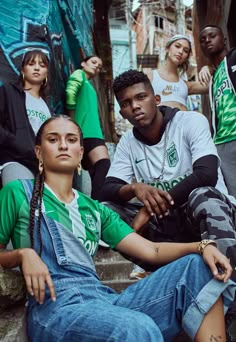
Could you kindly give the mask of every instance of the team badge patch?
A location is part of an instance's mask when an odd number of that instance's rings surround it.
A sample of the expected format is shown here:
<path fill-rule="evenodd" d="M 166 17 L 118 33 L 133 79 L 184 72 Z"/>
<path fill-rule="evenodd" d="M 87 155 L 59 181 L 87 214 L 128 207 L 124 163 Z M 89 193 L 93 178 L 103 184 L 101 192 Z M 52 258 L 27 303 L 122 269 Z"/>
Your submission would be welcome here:
<path fill-rule="evenodd" d="M 92 216 L 87 214 L 86 216 L 85 214 L 87 224 L 90 229 L 95 231 L 96 229 L 96 223 L 93 217 Z"/>
<path fill-rule="evenodd" d="M 175 167 L 177 164 L 179 160 L 178 154 L 176 148 L 175 144 L 173 142 L 172 144 L 167 150 L 167 160 L 170 167 Z"/>

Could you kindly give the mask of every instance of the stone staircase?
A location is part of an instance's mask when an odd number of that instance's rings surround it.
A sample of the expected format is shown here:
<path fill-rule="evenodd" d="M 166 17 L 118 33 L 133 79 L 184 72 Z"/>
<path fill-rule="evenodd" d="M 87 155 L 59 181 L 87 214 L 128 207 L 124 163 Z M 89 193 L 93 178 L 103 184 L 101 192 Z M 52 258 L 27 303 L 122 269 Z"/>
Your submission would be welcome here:
<path fill-rule="evenodd" d="M 100 247 L 95 260 L 96 270 L 99 277 L 103 283 L 120 293 L 122 291 L 128 286 L 135 282 L 135 280 L 130 280 L 128 277 L 132 269 L 132 263 L 123 257 L 119 253 L 106 248 Z"/>

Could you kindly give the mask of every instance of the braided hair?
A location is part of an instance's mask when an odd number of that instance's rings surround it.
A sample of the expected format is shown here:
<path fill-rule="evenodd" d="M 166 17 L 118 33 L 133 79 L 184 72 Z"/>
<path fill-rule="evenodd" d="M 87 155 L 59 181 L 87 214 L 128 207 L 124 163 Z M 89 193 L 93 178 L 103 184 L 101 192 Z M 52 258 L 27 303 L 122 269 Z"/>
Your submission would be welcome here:
<path fill-rule="evenodd" d="M 37 238 L 39 241 L 39 255 L 41 256 L 43 246 L 42 241 L 41 230 L 42 208 L 42 203 L 44 187 L 44 182 L 45 178 L 44 173 L 44 169 L 41 173 L 39 172 L 35 177 L 34 186 L 31 200 L 30 205 L 30 213 L 29 230 L 31 246 L 34 250 L 35 245 L 34 240 L 34 230 L 37 229 Z M 68 116 L 64 115 L 59 115 L 50 118 L 44 122 L 38 131 L 35 141 L 35 145 L 40 146 L 42 141 L 42 135 L 46 126 L 51 122 L 62 118 L 65 120 L 73 122 L 77 127 L 79 132 L 80 138 L 80 145 L 83 146 L 83 141 L 82 132 L 79 126 L 73 119 Z M 37 221 L 35 225 L 36 216 L 37 217 Z"/>

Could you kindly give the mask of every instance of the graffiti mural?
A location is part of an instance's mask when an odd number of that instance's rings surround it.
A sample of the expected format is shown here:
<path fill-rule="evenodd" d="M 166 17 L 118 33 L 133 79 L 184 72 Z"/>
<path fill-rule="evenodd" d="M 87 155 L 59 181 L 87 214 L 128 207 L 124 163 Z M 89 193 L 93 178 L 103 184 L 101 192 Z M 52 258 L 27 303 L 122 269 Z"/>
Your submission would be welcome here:
<path fill-rule="evenodd" d="M 0 43 L 0 83 L 15 81 L 19 75 L 19 67 L 24 53 L 30 48 L 39 48 L 48 51 L 51 60 L 50 67 L 50 74 L 51 78 L 50 87 L 50 103 L 55 112 L 59 113 L 63 111 L 64 96 L 65 83 L 72 70 L 79 67 L 81 56 L 93 53 L 93 43 L 92 39 L 93 21 L 93 0 L 1 0 L 0 5 L 0 32 L 1 36 Z"/>

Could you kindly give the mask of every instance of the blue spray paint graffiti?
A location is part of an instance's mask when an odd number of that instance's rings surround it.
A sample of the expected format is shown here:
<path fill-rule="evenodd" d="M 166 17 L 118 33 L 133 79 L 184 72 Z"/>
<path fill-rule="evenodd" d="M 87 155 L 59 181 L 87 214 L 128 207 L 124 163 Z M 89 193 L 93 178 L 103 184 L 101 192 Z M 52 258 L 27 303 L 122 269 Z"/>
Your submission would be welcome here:
<path fill-rule="evenodd" d="M 92 28 L 93 30 L 93 0 L 1 0 L 0 5 L 0 33 L 1 37 L 0 46 L 0 84 L 2 83 L 16 80 L 19 74 L 19 69 L 23 54 L 30 48 L 38 48 L 47 50 L 50 54 L 51 64 L 50 75 L 53 82 L 51 82 L 51 104 L 56 112 L 63 112 L 63 107 L 65 83 L 71 71 L 79 67 L 81 56 L 93 53 Z"/>

